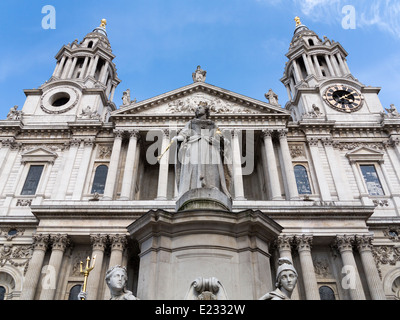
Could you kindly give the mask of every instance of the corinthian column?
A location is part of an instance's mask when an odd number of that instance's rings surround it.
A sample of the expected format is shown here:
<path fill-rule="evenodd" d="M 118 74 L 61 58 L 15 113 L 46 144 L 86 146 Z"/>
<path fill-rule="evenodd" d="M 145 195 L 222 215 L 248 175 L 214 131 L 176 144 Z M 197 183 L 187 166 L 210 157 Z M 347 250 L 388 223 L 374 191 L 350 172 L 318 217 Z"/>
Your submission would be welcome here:
<path fill-rule="evenodd" d="M 342 280 L 342 286 L 344 290 L 349 290 L 350 296 L 352 300 L 365 300 L 365 296 L 361 282 L 356 264 L 353 253 L 354 236 L 350 236 L 344 235 L 341 236 L 337 235 L 335 241 L 335 245 L 339 249 L 343 262 L 343 266 L 342 273 L 348 273 Z"/>
<path fill-rule="evenodd" d="M 87 288 L 87 300 L 96 300 L 98 296 L 98 292 L 99 286 L 102 282 L 101 275 L 104 255 L 104 251 L 106 246 L 107 239 L 107 235 L 97 234 L 95 235 L 90 235 L 90 239 L 92 243 L 92 249 L 93 247 L 92 256 L 92 261 L 94 257 L 96 257 L 95 262 L 95 268 L 91 271 L 90 276 L 88 279 Z"/>
<path fill-rule="evenodd" d="M 102 200 L 112 200 L 114 195 L 114 191 L 116 183 L 119 163 L 122 143 L 123 135 L 123 131 L 119 130 L 114 130 L 115 138 L 111 156 L 110 163 L 105 186 L 104 194 Z"/>
<path fill-rule="evenodd" d="M 40 296 L 40 300 L 53 300 L 56 292 L 57 284 L 64 252 L 66 248 L 69 243 L 69 237 L 65 234 L 50 235 L 50 240 L 52 243 L 52 252 L 50 258 L 49 263 L 47 267 L 45 278 L 42 282 L 42 291 Z"/>
<path fill-rule="evenodd" d="M 111 244 L 111 254 L 109 264 L 109 268 L 113 267 L 117 265 L 122 265 L 123 256 L 123 252 L 126 246 L 127 242 L 126 236 L 124 235 L 119 234 L 115 234 L 113 235 L 109 235 L 109 239 Z M 109 288 L 106 288 L 104 296 L 104 300 L 109 300 L 110 298 L 110 293 L 108 289 Z"/>
<path fill-rule="evenodd" d="M 135 166 L 137 143 L 139 136 L 139 130 L 133 130 L 129 132 L 130 136 L 128 149 L 126 158 L 124 174 L 121 193 L 120 200 L 129 200 L 132 190 L 132 186 L 134 181 L 133 175 Z"/>
<path fill-rule="evenodd" d="M 299 198 L 296 181 L 295 179 L 293 165 L 291 156 L 288 144 L 286 130 L 280 130 L 279 133 L 280 148 L 281 148 L 283 164 L 286 179 L 288 194 L 288 200 L 294 200 Z"/>
<path fill-rule="evenodd" d="M 44 258 L 48 246 L 49 240 L 49 235 L 35 234 L 33 237 L 33 249 L 34 249 L 29 265 L 28 269 L 26 273 L 22 291 L 21 293 L 20 300 L 33 300 L 35 295 L 40 276 Z"/>
<path fill-rule="evenodd" d="M 232 154 L 233 164 L 233 180 L 234 186 L 235 200 L 245 200 L 244 194 L 243 179 L 241 163 L 241 155 L 239 141 L 239 130 L 232 130 L 232 148 L 233 156 Z"/>
<path fill-rule="evenodd" d="M 285 257 L 290 259 L 293 264 L 292 251 L 292 244 L 294 240 L 293 236 L 292 236 L 283 235 L 279 236 L 276 242 L 276 243 L 279 253 L 280 258 L 281 258 Z M 298 284 L 294 289 L 292 293 L 292 300 L 299 300 Z"/>
<path fill-rule="evenodd" d="M 167 150 L 163 156 L 159 161 L 159 174 L 157 194 L 157 200 L 166 200 L 167 198 L 168 185 L 169 163 L 169 150 Z M 170 142 L 169 137 L 170 134 L 169 129 L 165 129 L 164 131 L 163 129 L 163 138 L 162 143 L 161 152 L 164 152 L 168 146 Z"/>
<path fill-rule="evenodd" d="M 282 199 L 281 194 L 279 178 L 276 159 L 272 139 L 272 130 L 263 130 L 262 134 L 264 142 L 265 150 L 266 161 L 269 181 L 268 180 L 269 188 L 271 191 L 271 200 Z"/>
<path fill-rule="evenodd" d="M 372 300 L 386 300 L 386 296 L 384 292 L 383 285 L 380 279 L 379 275 L 372 252 L 372 236 L 362 235 L 364 236 L 356 236 L 356 242 L 358 250 L 360 254 L 367 282 L 371 296 Z"/>
<path fill-rule="evenodd" d="M 311 254 L 312 236 L 307 236 L 303 234 L 302 236 L 295 236 L 295 243 L 297 247 L 299 254 L 304 285 L 307 300 L 320 300 L 319 291 L 312 258 Z"/>

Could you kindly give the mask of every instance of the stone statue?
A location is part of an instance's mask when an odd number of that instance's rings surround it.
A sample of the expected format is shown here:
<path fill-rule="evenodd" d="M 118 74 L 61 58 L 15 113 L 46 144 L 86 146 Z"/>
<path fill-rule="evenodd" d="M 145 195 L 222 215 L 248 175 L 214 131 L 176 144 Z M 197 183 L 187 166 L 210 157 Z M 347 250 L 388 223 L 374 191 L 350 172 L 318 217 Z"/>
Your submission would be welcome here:
<path fill-rule="evenodd" d="M 179 134 L 173 138 L 171 142 L 177 141 L 177 158 L 175 163 L 176 169 L 176 179 L 179 196 L 190 190 L 203 188 L 212 189 L 216 189 L 224 193 L 230 200 L 231 196 L 229 190 L 231 175 L 231 159 L 230 144 L 228 140 L 224 138 L 221 132 L 214 121 L 210 120 L 210 109 L 206 102 L 200 102 L 195 112 L 195 118 L 189 121 Z"/>
<path fill-rule="evenodd" d="M 270 104 L 275 105 L 279 105 L 278 99 L 278 95 L 274 92 L 273 91 L 271 88 L 265 95 L 265 96 L 268 100 Z"/>
<path fill-rule="evenodd" d="M 206 76 L 207 72 L 204 70 L 202 70 L 200 66 L 197 66 L 196 72 L 192 73 L 192 77 L 194 82 L 205 82 L 206 78 Z"/>
<path fill-rule="evenodd" d="M 294 289 L 297 283 L 298 275 L 290 259 L 285 257 L 279 259 L 278 263 L 278 267 L 276 281 L 276 290 L 275 290 L 264 295 L 258 300 L 291 300 L 291 296 Z"/>
<path fill-rule="evenodd" d="M 14 107 L 10 109 L 8 114 L 7 116 L 7 120 L 22 120 L 23 113 L 21 112 L 23 111 L 17 111 L 18 107 L 16 104 Z"/>
<path fill-rule="evenodd" d="M 110 268 L 106 273 L 105 279 L 106 283 L 109 288 L 111 296 L 110 300 L 140 300 L 132 294 L 132 292 L 126 289 L 127 282 L 128 278 L 126 268 L 119 265 Z M 87 293 L 82 291 L 77 295 L 80 301 L 82 297 L 86 299 Z"/>
<path fill-rule="evenodd" d="M 130 89 L 127 89 L 127 90 L 123 92 L 123 98 L 122 96 L 123 104 L 124 106 L 129 105 L 131 102 L 130 93 Z"/>
<path fill-rule="evenodd" d="M 228 300 L 226 292 L 222 284 L 216 277 L 208 278 L 199 277 L 192 282 L 188 291 L 186 295 L 185 300 Z"/>
<path fill-rule="evenodd" d="M 128 280 L 126 268 L 119 265 L 112 267 L 106 272 L 105 280 L 110 290 L 111 296 L 110 300 L 140 300 L 132 294 L 132 292 L 126 289 L 127 281 Z"/>

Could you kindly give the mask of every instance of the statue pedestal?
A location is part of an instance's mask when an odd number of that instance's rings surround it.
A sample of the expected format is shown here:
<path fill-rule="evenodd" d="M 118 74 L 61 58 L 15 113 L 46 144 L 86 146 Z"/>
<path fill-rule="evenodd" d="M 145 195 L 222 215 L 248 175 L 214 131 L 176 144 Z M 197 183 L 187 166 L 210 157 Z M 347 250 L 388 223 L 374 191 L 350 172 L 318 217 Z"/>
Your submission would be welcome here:
<path fill-rule="evenodd" d="M 200 188 L 198 189 L 192 189 L 183 194 L 176 202 L 176 211 L 182 211 L 200 209 L 212 209 L 217 210 L 232 211 L 232 200 L 224 194 L 224 193 L 217 189 L 205 188 Z"/>
<path fill-rule="evenodd" d="M 274 283 L 271 276 L 269 247 L 271 243 L 282 232 L 282 227 L 262 212 L 257 210 L 248 210 L 237 213 L 220 210 L 198 209 L 176 212 L 169 212 L 162 210 L 151 210 L 127 227 L 131 238 L 138 242 L 140 249 L 140 258 L 137 293 L 137 297 L 143 300 L 182 300 L 187 297 L 191 285 L 195 279 L 202 278 L 208 279 L 214 277 L 218 279 L 225 288 L 227 299 L 234 300 L 252 300 L 257 299 L 267 292 L 272 291 Z"/>

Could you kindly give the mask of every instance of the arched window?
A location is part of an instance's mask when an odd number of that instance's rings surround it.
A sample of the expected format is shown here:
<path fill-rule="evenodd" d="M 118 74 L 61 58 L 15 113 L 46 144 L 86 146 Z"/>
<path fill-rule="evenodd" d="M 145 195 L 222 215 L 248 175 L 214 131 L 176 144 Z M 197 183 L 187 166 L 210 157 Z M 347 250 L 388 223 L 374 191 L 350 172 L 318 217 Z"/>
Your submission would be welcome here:
<path fill-rule="evenodd" d="M 306 168 L 302 165 L 296 165 L 294 168 L 294 172 L 296 180 L 298 192 L 300 194 L 312 194 L 311 188 Z"/>
<path fill-rule="evenodd" d="M 309 39 L 308 42 L 310 46 L 314 46 L 314 41 L 311 39 Z"/>
<path fill-rule="evenodd" d="M 72 287 L 69 293 L 69 297 L 68 300 L 79 300 L 78 295 L 81 291 L 82 285 L 76 285 Z"/>
<path fill-rule="evenodd" d="M 2 286 L 0 286 L 0 300 L 5 300 L 6 288 Z"/>
<path fill-rule="evenodd" d="M 93 46 L 93 41 L 90 41 L 88 44 L 88 48 L 92 48 Z"/>
<path fill-rule="evenodd" d="M 319 288 L 319 292 L 321 300 L 336 300 L 334 292 L 330 287 L 326 286 L 322 286 Z"/>
<path fill-rule="evenodd" d="M 101 165 L 96 168 L 96 169 L 91 192 L 92 194 L 96 193 L 103 194 L 107 177 L 108 169 L 109 168 L 105 165 Z"/>

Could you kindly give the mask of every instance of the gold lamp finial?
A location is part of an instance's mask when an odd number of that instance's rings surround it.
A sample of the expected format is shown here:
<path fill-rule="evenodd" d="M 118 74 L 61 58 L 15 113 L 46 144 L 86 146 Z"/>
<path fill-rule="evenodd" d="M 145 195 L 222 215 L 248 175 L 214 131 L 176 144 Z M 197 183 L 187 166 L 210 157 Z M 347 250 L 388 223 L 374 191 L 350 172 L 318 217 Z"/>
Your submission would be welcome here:
<path fill-rule="evenodd" d="M 107 20 L 106 19 L 102 19 L 101 22 L 100 27 L 105 28 L 107 24 Z"/>
<path fill-rule="evenodd" d="M 299 17 L 297 15 L 294 20 L 296 21 L 296 27 L 302 24 L 301 23 L 301 22 Z"/>

